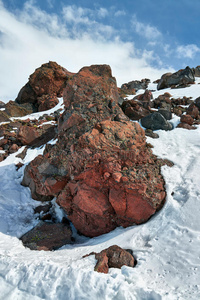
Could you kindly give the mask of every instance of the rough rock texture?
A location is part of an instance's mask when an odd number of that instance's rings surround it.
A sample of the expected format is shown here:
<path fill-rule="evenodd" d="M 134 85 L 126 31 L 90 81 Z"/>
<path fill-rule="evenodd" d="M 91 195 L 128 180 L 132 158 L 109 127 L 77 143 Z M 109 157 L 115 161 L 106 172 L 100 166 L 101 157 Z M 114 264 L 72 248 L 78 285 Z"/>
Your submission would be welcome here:
<path fill-rule="evenodd" d="M 55 250 L 63 246 L 64 245 L 69 244 L 71 243 L 72 233 L 71 228 L 65 224 L 59 223 L 50 223 L 40 222 L 37 226 L 25 234 L 19 239 L 21 239 L 24 246 L 29 248 L 32 250 L 44 250 L 46 251 L 51 250 Z"/>
<path fill-rule="evenodd" d="M 142 126 L 148 129 L 155 130 L 160 130 L 158 129 L 167 130 L 165 131 L 174 129 L 173 128 L 172 124 L 167 121 L 163 115 L 158 112 L 153 112 L 155 113 L 150 114 L 147 116 L 141 119 L 141 122 Z"/>
<path fill-rule="evenodd" d="M 5 103 L 2 101 L 0 101 L 0 108 L 5 108 Z"/>
<path fill-rule="evenodd" d="M 197 67 L 193 69 L 194 73 L 195 78 L 196 77 L 200 77 L 200 66 L 197 66 Z"/>
<path fill-rule="evenodd" d="M 10 102 L 6 103 L 5 108 L 5 114 L 6 112 L 9 116 L 14 117 L 21 117 L 26 115 L 32 113 L 32 111 L 30 108 L 29 110 L 20 105 L 13 101 L 8 101 Z"/>
<path fill-rule="evenodd" d="M 186 123 L 190 125 L 193 125 L 194 121 L 194 120 L 191 115 L 182 115 L 180 120 L 182 123 Z"/>
<path fill-rule="evenodd" d="M 199 113 L 200 115 L 198 107 L 194 104 L 196 103 L 191 103 L 187 109 L 186 112 L 187 114 L 192 116 L 192 118 L 197 119 L 199 118 Z"/>
<path fill-rule="evenodd" d="M 80 233 L 91 237 L 99 235 L 110 231 L 118 226 L 128 226 L 145 222 L 163 205 L 165 198 L 164 181 L 160 173 L 160 166 L 156 157 L 146 143 L 145 133 L 138 123 L 134 123 L 127 120 L 118 104 L 119 96 L 115 80 L 112 76 L 110 67 L 105 65 L 86 67 L 82 69 L 68 81 L 63 96 L 66 110 L 59 120 L 58 133 L 58 141 L 54 146 L 46 148 L 44 156 L 38 156 L 26 167 L 23 180 L 23 184 L 30 187 L 33 199 L 48 200 L 57 195 L 57 202 L 67 213 L 68 217 Z"/>
<path fill-rule="evenodd" d="M 198 128 L 197 127 L 189 125 L 188 123 L 184 123 L 182 122 L 178 124 L 177 127 L 178 128 L 182 128 L 190 130 L 194 130 Z"/>
<path fill-rule="evenodd" d="M 173 86 L 178 86 L 182 87 L 186 86 L 195 82 L 194 71 L 188 67 L 187 66 L 184 70 L 180 70 L 172 74 L 173 73 L 167 73 L 162 76 L 161 79 L 158 84 L 157 88 L 158 90 L 166 88 Z"/>
<path fill-rule="evenodd" d="M 113 245 L 108 248 L 103 250 L 99 253 L 90 253 L 90 254 L 83 257 L 86 257 L 90 255 L 95 255 L 97 262 L 94 269 L 95 271 L 108 274 L 109 268 L 117 268 L 121 269 L 121 267 L 125 265 L 130 267 L 134 267 L 136 265 L 136 261 L 133 256 L 129 251 L 125 250 L 120 247 L 116 245 Z"/>
<path fill-rule="evenodd" d="M 40 127 L 29 126 L 27 125 L 23 125 L 18 129 L 17 136 L 18 141 L 20 141 L 22 145 L 26 145 L 38 147 L 46 143 L 55 137 L 56 133 L 56 127 L 50 124 L 48 124 Z"/>
<path fill-rule="evenodd" d="M 148 85 L 150 82 L 150 80 L 145 78 L 145 79 L 140 80 L 142 81 L 136 80 L 123 84 L 121 87 L 121 89 L 124 93 L 129 94 L 134 94 L 134 92 L 136 92 L 140 89 L 147 89 Z"/>
<path fill-rule="evenodd" d="M 15 101 L 19 104 L 29 103 L 33 104 L 33 110 L 40 111 L 48 109 L 54 107 L 57 103 L 57 97 L 62 97 L 63 89 L 65 88 L 67 80 L 74 74 L 69 72 L 64 68 L 60 66 L 55 62 L 50 61 L 49 63 L 43 64 L 40 68 L 36 69 L 34 73 L 30 76 L 29 81 L 20 91 Z"/>
<path fill-rule="evenodd" d="M 124 101 L 122 105 L 122 110 L 124 111 L 125 115 L 129 117 L 132 120 L 138 120 L 142 118 L 143 117 L 148 115 L 150 111 L 148 109 L 144 108 L 142 102 L 132 99 L 133 100 Z"/>
<path fill-rule="evenodd" d="M 6 111 L 0 111 L 0 123 L 3 122 L 9 122 L 10 121 L 9 116 L 4 112 Z"/>

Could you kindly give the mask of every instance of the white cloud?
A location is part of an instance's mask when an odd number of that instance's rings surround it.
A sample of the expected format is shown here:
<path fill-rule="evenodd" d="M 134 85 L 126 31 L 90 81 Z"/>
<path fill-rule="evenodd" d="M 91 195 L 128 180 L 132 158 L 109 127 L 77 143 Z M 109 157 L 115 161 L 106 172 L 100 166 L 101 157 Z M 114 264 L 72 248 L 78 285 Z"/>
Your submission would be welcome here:
<path fill-rule="evenodd" d="M 55 61 L 72 72 L 76 72 L 84 66 L 95 64 L 109 64 L 113 70 L 113 74 L 116 78 L 119 86 L 123 83 L 135 79 L 141 79 L 145 77 L 156 79 L 168 70 L 152 68 L 149 63 L 150 57 L 153 57 L 153 52 L 138 55 L 137 50 L 133 43 L 126 43 L 121 41 L 118 34 L 113 28 L 88 17 L 86 10 L 82 8 L 78 9 L 79 20 L 90 24 L 80 33 L 76 26 L 70 29 L 70 19 L 74 22 L 74 11 L 68 14 L 68 21 L 59 19 L 56 15 L 50 15 L 34 6 L 33 2 L 28 2 L 22 11 L 15 15 L 7 11 L 2 5 L 0 0 L 0 58 L 0 100 L 5 101 L 11 99 L 15 99 L 20 89 L 28 80 L 29 75 L 38 67 L 42 64 L 50 60 Z M 110 32 L 113 36 L 109 38 L 104 31 Z"/>
<path fill-rule="evenodd" d="M 100 8 L 98 11 L 98 15 L 100 18 L 104 18 L 109 15 L 109 14 L 108 10 L 104 8 Z"/>
<path fill-rule="evenodd" d="M 189 44 L 187 45 L 182 45 L 178 46 L 176 50 L 177 52 L 178 57 L 190 58 L 190 59 L 194 58 L 195 55 L 199 52 L 200 52 L 200 48 L 197 45 L 193 44 Z"/>
<path fill-rule="evenodd" d="M 126 15 L 126 12 L 123 10 L 119 10 L 115 12 L 114 15 L 115 17 L 124 16 Z"/>
<path fill-rule="evenodd" d="M 148 40 L 155 40 L 161 37 L 162 35 L 160 31 L 155 27 L 148 24 L 143 23 L 138 21 L 136 15 L 134 15 L 132 19 L 132 23 L 133 29 L 134 29 L 136 33 L 145 38 Z"/>

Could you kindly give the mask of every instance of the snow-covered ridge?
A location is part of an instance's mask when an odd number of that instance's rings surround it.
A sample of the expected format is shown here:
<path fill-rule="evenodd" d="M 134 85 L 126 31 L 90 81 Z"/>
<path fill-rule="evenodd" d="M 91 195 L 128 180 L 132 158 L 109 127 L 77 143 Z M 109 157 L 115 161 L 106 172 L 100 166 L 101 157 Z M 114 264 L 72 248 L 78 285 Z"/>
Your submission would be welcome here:
<path fill-rule="evenodd" d="M 166 182 L 167 201 L 163 209 L 148 222 L 139 226 L 133 226 L 125 229 L 119 228 L 105 235 L 91 239 L 83 239 L 76 245 L 67 245 L 54 252 L 34 251 L 24 248 L 18 238 L 37 223 L 33 216 L 33 208 L 40 204 L 36 201 L 32 200 L 29 189 L 20 185 L 23 175 L 24 167 L 16 171 L 15 164 L 22 162 L 26 164 L 39 154 L 43 153 L 44 147 L 36 149 L 29 149 L 24 160 L 16 157 L 17 154 L 23 151 L 23 147 L 16 153 L 10 155 L 7 159 L 0 163 L 0 288 L 0 299 L 29 299 L 33 300 L 44 299 L 75 299 L 127 299 L 179 300 L 199 299 L 200 289 L 200 256 L 198 252 L 200 245 L 200 203 L 199 199 L 200 191 L 200 176 L 198 171 L 200 167 L 200 125 L 196 130 L 190 131 L 179 128 L 167 132 L 159 130 L 159 139 L 155 140 L 149 138 L 146 140 L 154 146 L 153 152 L 160 157 L 169 159 L 175 163 L 174 167 L 170 168 L 166 166 L 161 169 Z M 83 259 L 82 256 L 93 251 L 97 252 L 116 243 L 123 248 L 132 249 L 138 261 L 136 268 L 111 269 L 108 275 L 101 274 L 94 272 L 95 258 L 91 256 Z M 196 98 L 200 96 L 200 86 L 197 80 L 195 84 L 183 89 L 167 89 L 153 92 L 154 98 L 165 92 L 169 92 L 175 98 L 186 96 Z M 39 118 L 44 112 L 22 117 L 26 119 Z M 148 89 L 155 90 L 152 83 Z M 61 104 L 53 109 L 59 109 Z M 50 110 L 46 113 L 54 112 Z"/>

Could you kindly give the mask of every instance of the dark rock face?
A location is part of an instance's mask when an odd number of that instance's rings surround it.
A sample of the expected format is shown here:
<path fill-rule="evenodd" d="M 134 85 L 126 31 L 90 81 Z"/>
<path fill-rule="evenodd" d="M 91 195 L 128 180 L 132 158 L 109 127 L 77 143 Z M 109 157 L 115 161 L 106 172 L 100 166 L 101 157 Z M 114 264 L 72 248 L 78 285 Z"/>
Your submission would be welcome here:
<path fill-rule="evenodd" d="M 195 79 L 193 70 L 188 67 L 187 66 L 184 70 L 180 70 L 172 74 L 173 73 L 167 73 L 162 76 L 161 79 L 158 84 L 157 88 L 158 90 L 166 88 L 173 86 L 177 86 L 182 87 L 186 86 L 195 82 Z"/>
<path fill-rule="evenodd" d="M 20 91 L 15 101 L 19 104 L 31 103 L 33 106 L 33 111 L 41 111 L 49 109 L 55 106 L 58 102 L 57 97 L 61 97 L 67 81 L 73 74 L 69 72 L 65 69 L 54 62 L 49 61 L 51 62 L 44 64 L 40 68 L 36 69 L 34 73 L 30 76 L 29 81 Z"/>
<path fill-rule="evenodd" d="M 121 269 L 121 267 L 125 265 L 130 267 L 134 267 L 136 263 L 136 261 L 133 256 L 129 251 L 127 251 L 116 245 L 114 245 L 104 250 L 99 253 L 92 253 L 88 255 L 84 256 L 85 257 L 95 254 L 95 258 L 97 259 L 97 262 L 95 267 L 94 270 L 101 273 L 105 273 L 107 274 L 109 270 L 109 268 L 117 268 Z"/>
<path fill-rule="evenodd" d="M 43 250 L 47 251 L 50 250 L 55 250 L 63 246 L 64 245 L 69 244 L 71 243 L 72 233 L 71 228 L 65 224 L 59 223 L 50 223 L 40 222 L 37 226 L 30 231 L 25 234 L 20 238 L 24 246 L 29 248 L 32 250 Z"/>
<path fill-rule="evenodd" d="M 172 119 L 172 115 L 171 111 L 164 109 L 159 109 L 158 112 L 162 115 L 163 115 L 166 120 L 171 120 Z"/>
<path fill-rule="evenodd" d="M 118 104 L 119 96 L 115 80 L 112 76 L 110 67 L 106 65 L 84 67 L 68 81 L 63 96 L 66 110 L 60 118 L 58 128 L 58 142 L 53 146 L 46 149 L 44 156 L 38 156 L 26 167 L 23 180 L 23 184 L 30 187 L 33 199 L 48 200 L 55 196 L 57 197 L 57 203 L 63 208 L 78 231 L 87 236 L 93 237 L 110 231 L 119 226 L 127 227 L 133 224 L 139 224 L 148 220 L 157 210 L 161 208 L 165 200 L 164 181 L 160 173 L 160 166 L 156 158 L 146 143 L 144 130 L 138 124 L 127 120 Z"/>
<path fill-rule="evenodd" d="M 150 82 L 150 80 L 145 78 L 145 79 L 140 80 L 142 81 L 136 80 L 126 83 L 121 86 L 121 89 L 124 93 L 129 94 L 134 94 L 134 92 L 136 92 L 141 89 L 147 89 L 148 85 Z"/>
<path fill-rule="evenodd" d="M 171 124 L 167 121 L 163 115 L 158 112 L 153 112 L 155 113 L 150 114 L 147 116 L 141 119 L 141 122 L 142 126 L 148 129 L 155 130 L 160 130 L 158 129 L 167 130 L 165 131 L 174 129 L 173 128 L 172 124 Z"/>
<path fill-rule="evenodd" d="M 197 66 L 197 67 L 193 69 L 194 73 L 195 78 L 196 77 L 200 77 L 200 66 Z"/>

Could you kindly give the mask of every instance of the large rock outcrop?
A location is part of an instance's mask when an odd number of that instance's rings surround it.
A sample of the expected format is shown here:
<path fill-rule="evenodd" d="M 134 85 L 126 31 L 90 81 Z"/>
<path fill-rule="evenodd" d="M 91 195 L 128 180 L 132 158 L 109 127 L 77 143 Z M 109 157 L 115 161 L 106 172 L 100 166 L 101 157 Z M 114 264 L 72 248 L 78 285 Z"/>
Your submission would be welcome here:
<path fill-rule="evenodd" d="M 23 180 L 23 184 L 30 187 L 34 199 L 43 200 L 48 200 L 55 196 L 57 197 L 57 202 L 65 211 L 79 232 L 90 237 L 96 236 L 110 231 L 119 226 L 128 226 L 145 222 L 163 205 L 165 198 L 164 181 L 160 173 L 159 162 L 146 142 L 145 133 L 138 123 L 130 122 L 124 114 L 118 104 L 119 97 L 115 79 L 112 75 L 110 67 L 106 65 L 83 67 L 79 72 L 69 79 L 63 94 L 65 111 L 59 120 L 58 133 L 58 142 L 53 146 L 47 147 L 43 155 L 38 156 L 26 167 Z"/>
<path fill-rule="evenodd" d="M 173 73 L 167 73 L 162 76 L 158 84 L 157 88 L 158 90 L 174 86 L 179 87 L 184 87 L 195 82 L 195 80 L 194 71 L 190 68 L 188 66 L 184 69 L 182 69 L 172 74 Z"/>
<path fill-rule="evenodd" d="M 36 69 L 34 73 L 30 77 L 28 83 L 21 89 L 15 101 L 19 104 L 27 104 L 32 105 L 32 111 L 42 111 L 50 109 L 59 103 L 57 97 L 62 97 L 63 91 L 66 85 L 67 80 L 74 74 L 69 72 L 64 68 L 59 65 L 55 62 L 50 61 L 49 63 L 44 64 L 40 67 Z"/>

